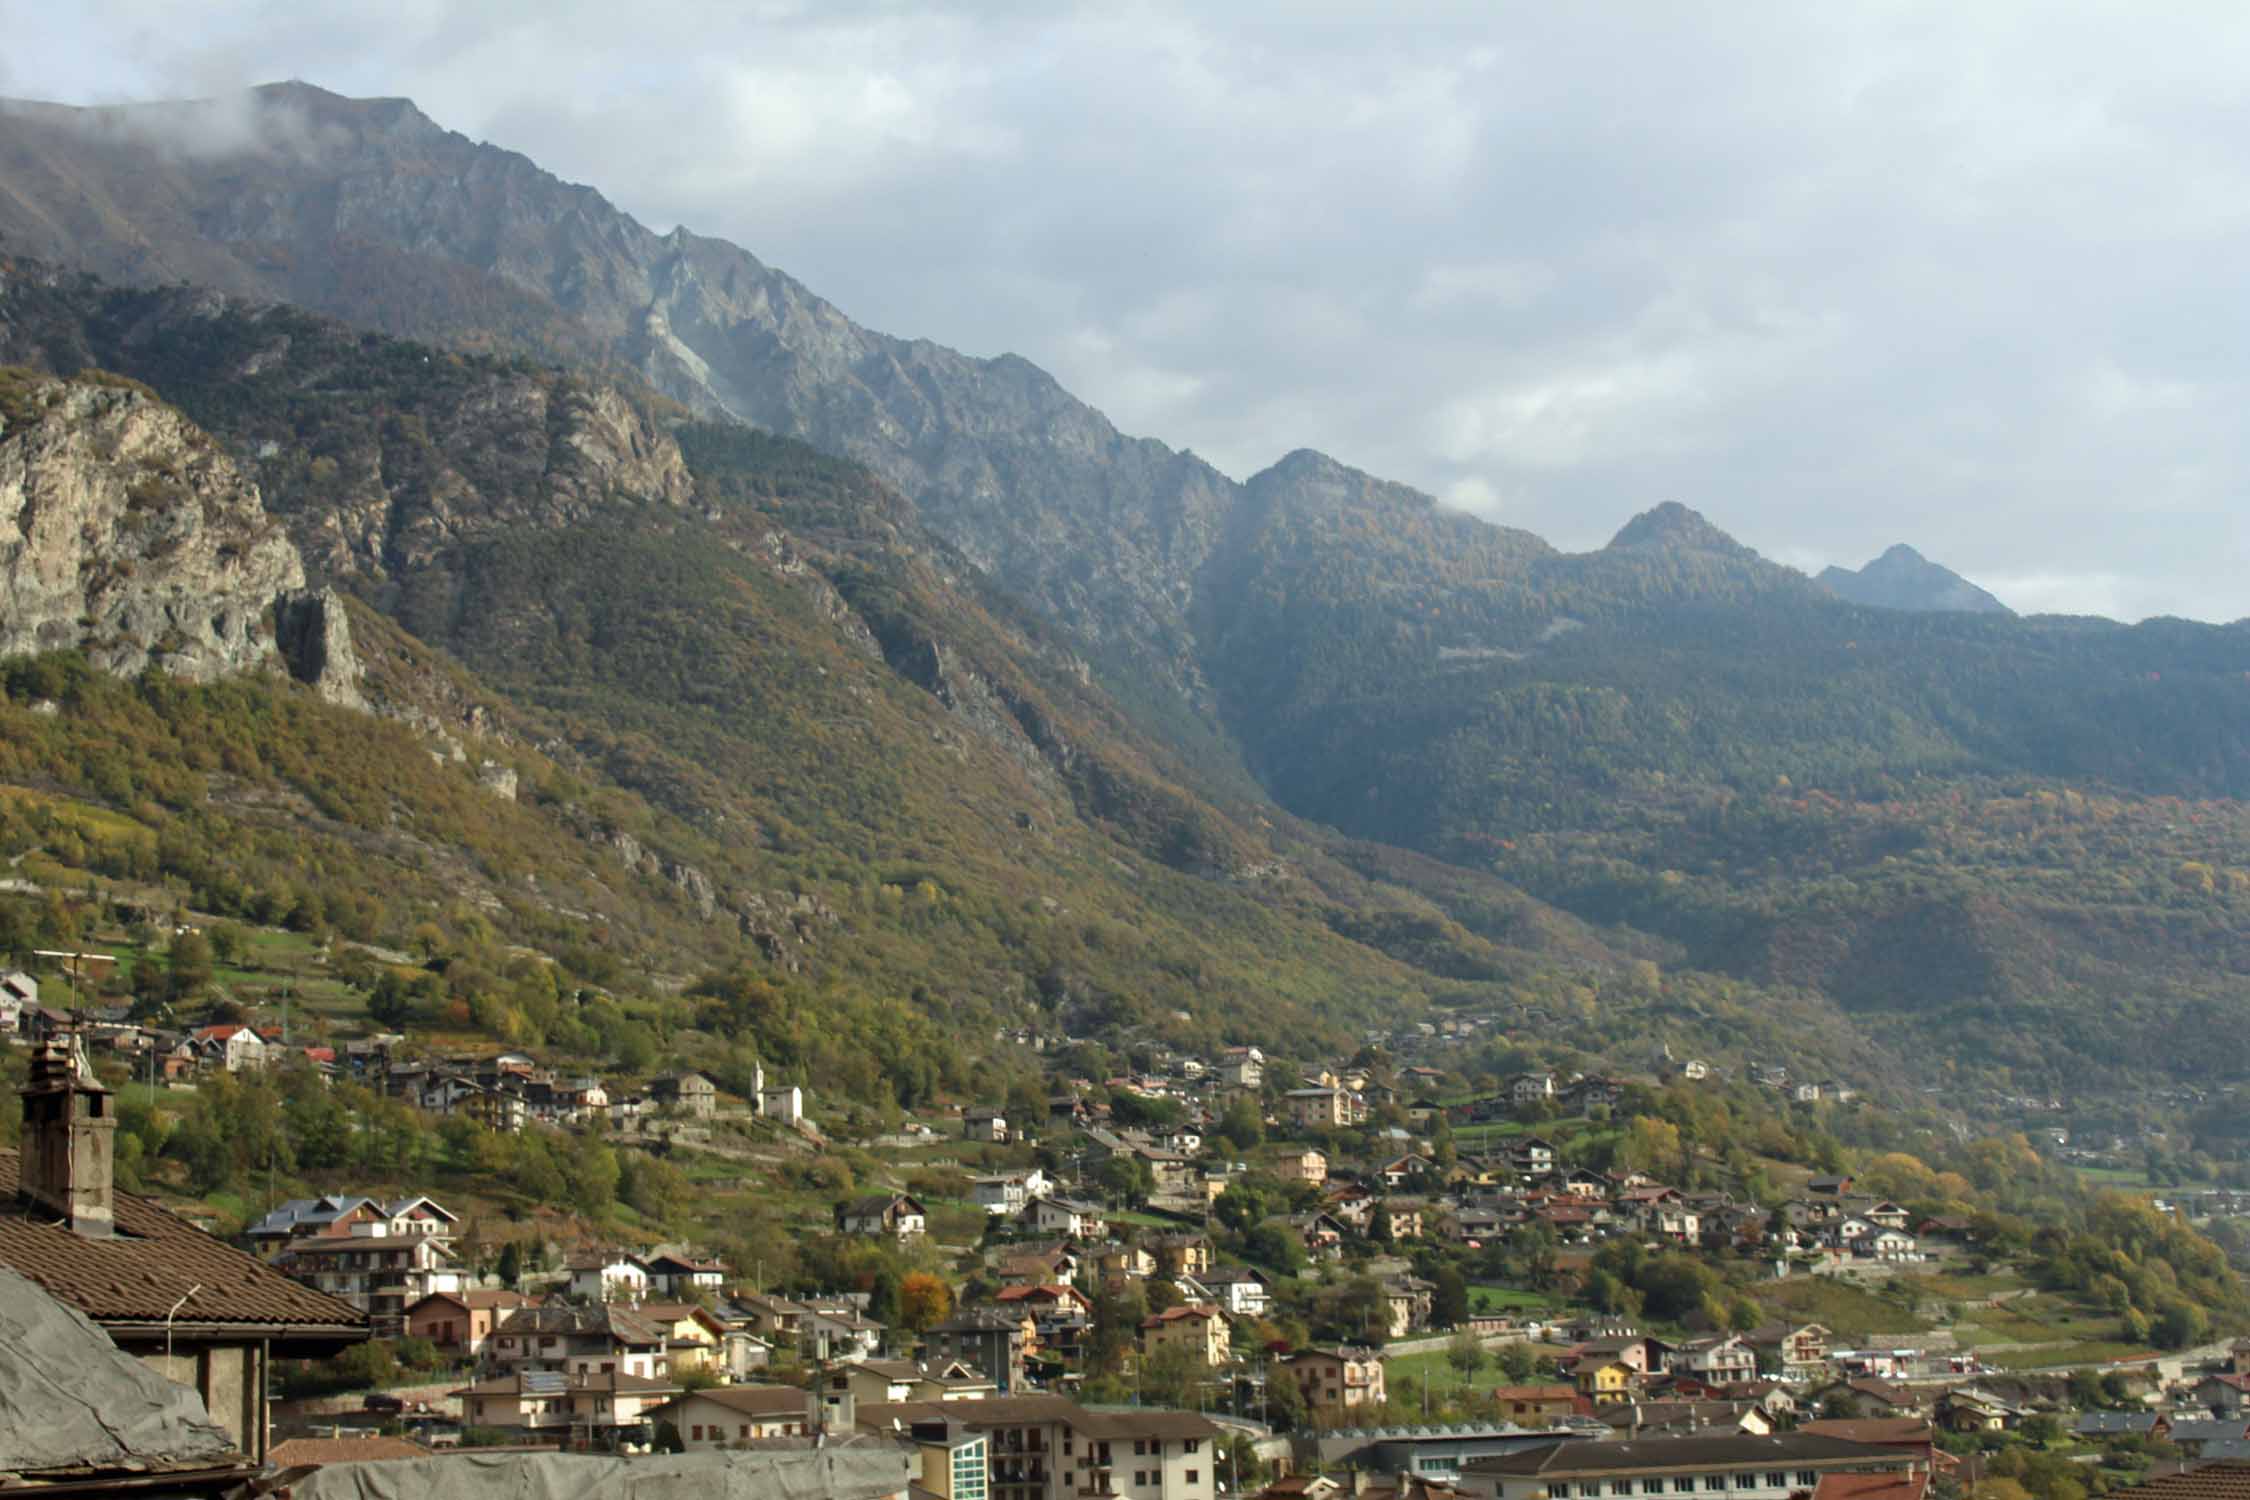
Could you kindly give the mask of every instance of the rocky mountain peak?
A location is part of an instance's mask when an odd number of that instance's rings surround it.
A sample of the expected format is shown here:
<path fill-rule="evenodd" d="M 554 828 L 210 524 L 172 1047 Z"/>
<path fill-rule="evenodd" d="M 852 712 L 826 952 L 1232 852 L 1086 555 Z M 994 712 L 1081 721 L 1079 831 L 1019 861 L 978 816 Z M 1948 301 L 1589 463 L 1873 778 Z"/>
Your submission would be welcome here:
<path fill-rule="evenodd" d="M 1869 564 L 1856 571 L 1834 566 L 1824 569 L 1815 581 L 1846 600 L 1871 607 L 1915 611 L 2012 614 L 2000 600 L 1953 571 L 1929 560 L 1906 543 L 1895 543 Z"/>
<path fill-rule="evenodd" d="M 1608 542 L 1608 550 L 1649 549 L 1709 551 L 1740 557 L 1755 556 L 1754 552 L 1711 523 L 1702 514 L 1678 502 L 1667 501 L 1634 517 Z"/>

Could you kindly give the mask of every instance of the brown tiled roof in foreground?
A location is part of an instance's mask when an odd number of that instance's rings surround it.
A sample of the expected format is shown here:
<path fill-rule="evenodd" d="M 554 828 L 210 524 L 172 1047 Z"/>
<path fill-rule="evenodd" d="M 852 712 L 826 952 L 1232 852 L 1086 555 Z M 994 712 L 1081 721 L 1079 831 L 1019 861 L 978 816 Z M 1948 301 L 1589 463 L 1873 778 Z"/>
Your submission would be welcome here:
<path fill-rule="evenodd" d="M 352 1305 L 299 1283 L 252 1256 L 224 1243 L 148 1200 L 122 1191 L 114 1194 L 115 1237 L 86 1239 L 18 1198 L 19 1153 L 0 1150 L 0 1261 L 115 1334 L 123 1324 L 161 1327 L 177 1302 L 193 1289 L 195 1294 L 176 1311 L 179 1328 L 240 1328 L 284 1337 L 292 1330 L 365 1337 L 366 1319 Z"/>
<path fill-rule="evenodd" d="M 2111 1493 L 2134 1500 L 2250 1500 L 2250 1461 L 2222 1460 L 2150 1480 Z"/>

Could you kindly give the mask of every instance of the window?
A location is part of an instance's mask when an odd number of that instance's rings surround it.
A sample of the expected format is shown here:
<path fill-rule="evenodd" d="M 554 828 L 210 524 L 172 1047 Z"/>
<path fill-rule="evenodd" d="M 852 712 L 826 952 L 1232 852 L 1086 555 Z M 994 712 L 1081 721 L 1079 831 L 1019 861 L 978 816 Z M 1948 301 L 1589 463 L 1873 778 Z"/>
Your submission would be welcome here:
<path fill-rule="evenodd" d="M 1818 1487 L 1819 1475 L 1817 1471 L 1798 1471 L 1796 1477 L 1798 1485 L 1810 1488 Z"/>
<path fill-rule="evenodd" d="M 1703 1487 L 1706 1491 L 1715 1492 L 1724 1492 L 1727 1487 L 1727 1480 L 1724 1474 L 1712 1474 L 1704 1476 Z"/>
<path fill-rule="evenodd" d="M 1145 1456 L 1147 1452 L 1147 1441 L 1138 1439 L 1134 1441 L 1134 1452 L 1136 1456 Z"/>
<path fill-rule="evenodd" d="M 1190 1485 L 1194 1485 L 1200 1482 L 1200 1471 L 1196 1469 L 1185 1470 L 1185 1482 Z"/>
<path fill-rule="evenodd" d="M 1692 1494 L 1695 1489 L 1695 1483 L 1693 1478 L 1688 1476 L 1678 1476 L 1673 1479 L 1673 1488 L 1675 1493 L 1682 1494 Z"/>
<path fill-rule="evenodd" d="M 704 1430 L 703 1426 L 699 1424 L 691 1425 L 691 1439 L 698 1441 L 702 1440 L 704 1435 Z"/>
<path fill-rule="evenodd" d="M 747 1440 L 750 1436 L 750 1429 L 748 1424 L 738 1424 L 738 1436 L 742 1439 Z"/>
<path fill-rule="evenodd" d="M 1768 1487 L 1780 1489 L 1788 1487 L 1788 1477 L 1786 1471 L 1768 1471 L 1765 1476 L 1765 1482 Z"/>
<path fill-rule="evenodd" d="M 1148 1482 L 1146 1472 L 1142 1470 L 1135 1470 L 1133 1477 L 1133 1483 L 1136 1488 L 1146 1487 Z"/>
<path fill-rule="evenodd" d="M 1661 1495 L 1664 1490 L 1664 1480 L 1655 1478 L 1651 1478 L 1641 1481 L 1641 1493 L 1645 1496 Z"/>
<path fill-rule="evenodd" d="M 1198 1453 L 1200 1448 L 1200 1439 L 1190 1438 L 1184 1441 L 1183 1452 L 1188 1455 L 1194 1455 Z"/>
<path fill-rule="evenodd" d="M 1747 1489 L 1756 1488 L 1758 1484 L 1758 1476 L 1753 1473 L 1739 1473 L 1733 1477 L 1735 1488 Z"/>

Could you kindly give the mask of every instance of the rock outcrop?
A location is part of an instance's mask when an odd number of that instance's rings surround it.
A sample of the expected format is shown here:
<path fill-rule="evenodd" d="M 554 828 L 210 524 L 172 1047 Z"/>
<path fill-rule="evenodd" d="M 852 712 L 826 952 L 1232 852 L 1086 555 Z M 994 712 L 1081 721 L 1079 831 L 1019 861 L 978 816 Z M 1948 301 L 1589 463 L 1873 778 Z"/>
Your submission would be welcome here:
<path fill-rule="evenodd" d="M 274 654 L 273 614 L 305 581 L 301 559 L 231 460 L 184 416 L 139 387 L 106 376 L 60 380 L 12 372 L 0 377 L 0 655 L 80 648 L 104 670 L 130 676 L 152 666 L 194 681 L 266 664 Z"/>
<path fill-rule="evenodd" d="M 229 456 L 194 423 L 136 383 L 96 372 L 68 380 L 0 369 L 0 656 L 77 649 L 103 670 L 130 676 L 152 667 L 197 682 L 279 663 L 337 706 L 366 709 L 346 608 L 333 589 L 307 589 L 301 556 Z"/>
<path fill-rule="evenodd" d="M 277 646 L 292 675 L 312 687 L 323 700 L 342 707 L 364 710 L 369 707 L 361 691 L 362 669 L 352 642 L 349 619 L 341 596 L 332 587 L 291 592 L 276 603 Z"/>

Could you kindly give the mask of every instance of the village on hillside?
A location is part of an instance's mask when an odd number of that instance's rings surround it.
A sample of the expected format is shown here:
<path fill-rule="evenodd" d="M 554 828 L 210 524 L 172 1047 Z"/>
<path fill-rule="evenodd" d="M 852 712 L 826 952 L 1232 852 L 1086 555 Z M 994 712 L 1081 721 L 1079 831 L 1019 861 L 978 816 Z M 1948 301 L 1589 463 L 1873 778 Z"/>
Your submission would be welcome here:
<path fill-rule="evenodd" d="M 1865 1174 L 1762 1163 L 1746 1178 L 1662 1117 L 1663 1091 L 1753 1091 L 1783 1111 L 1849 1105 L 1852 1089 L 1763 1065 L 1738 1078 L 1692 1058 L 1634 1077 L 1528 1069 L 1469 1095 L 1447 1063 L 1481 1028 L 1473 1019 L 1373 1036 L 1351 1060 L 1281 1059 L 1256 1046 L 1135 1048 L 1133 1072 L 1079 1077 L 1069 1039 L 1013 1032 L 995 1044 L 1043 1063 L 1040 1107 L 953 1104 L 852 1143 L 825 1135 L 804 1087 L 755 1073 L 741 1096 L 694 1070 L 600 1076 L 512 1050 L 438 1053 L 395 1030 L 302 1045 L 268 1022 L 214 1023 L 178 1034 L 42 1001 L 37 978 L 0 976 L 0 1026 L 27 1067 L 0 1258 L 152 1367 L 196 1388 L 244 1464 L 283 1469 L 500 1451 L 661 1455 L 881 1450 L 900 1485 L 960 1500 L 1171 1500 L 1360 1494 L 1526 1500 L 1702 1493 L 1724 1500 L 1920 1500 L 2067 1466 L 2117 1486 L 2250 1456 L 2250 1346 L 2194 1325 L 2139 1353 L 2006 1269 L 2019 1252 L 1989 1214 L 1929 1212 L 1932 1186 L 1885 1157 Z M 299 1092 L 365 1091 L 469 1142 L 543 1132 L 658 1161 L 819 1161 L 846 1149 L 893 1164 L 893 1186 L 863 1176 L 797 1221 L 807 1251 L 787 1284 L 711 1244 L 631 1235 L 627 1221 L 492 1214 L 436 1192 L 351 1184 L 247 1205 L 239 1225 L 118 1186 L 118 1105 L 189 1097 L 224 1080 L 286 1079 Z M 2078 1500 L 2047 1473 L 2038 1500 Z"/>

